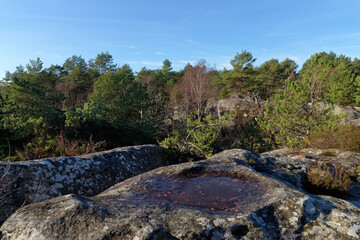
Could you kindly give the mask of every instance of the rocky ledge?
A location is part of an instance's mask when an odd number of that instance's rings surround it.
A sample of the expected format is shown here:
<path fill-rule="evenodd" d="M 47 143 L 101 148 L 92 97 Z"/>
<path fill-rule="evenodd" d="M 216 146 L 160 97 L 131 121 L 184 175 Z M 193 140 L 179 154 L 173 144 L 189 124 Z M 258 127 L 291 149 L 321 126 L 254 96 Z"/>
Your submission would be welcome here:
<path fill-rule="evenodd" d="M 230 150 L 221 153 L 208 160 L 162 167 L 126 180 L 117 184 L 96 196 L 87 198 L 71 194 L 24 207 L 8 218 L 0 229 L 3 240 L 20 239 L 145 239 L 149 240 L 164 239 L 333 239 L 360 239 L 360 209 L 348 201 L 330 196 L 309 194 L 302 188 L 302 179 L 306 171 L 306 160 L 271 154 L 258 155 L 244 150 Z"/>
<path fill-rule="evenodd" d="M 17 209 L 21 206 L 31 203 L 37 202 L 72 193 L 84 196 L 93 196 L 103 191 L 117 183 L 126 179 L 161 166 L 169 165 L 169 157 L 161 147 L 154 145 L 142 145 L 144 146 L 122 147 L 107 151 L 73 157 L 61 157 L 29 161 L 8 163 L 0 161 L 0 224 Z"/>

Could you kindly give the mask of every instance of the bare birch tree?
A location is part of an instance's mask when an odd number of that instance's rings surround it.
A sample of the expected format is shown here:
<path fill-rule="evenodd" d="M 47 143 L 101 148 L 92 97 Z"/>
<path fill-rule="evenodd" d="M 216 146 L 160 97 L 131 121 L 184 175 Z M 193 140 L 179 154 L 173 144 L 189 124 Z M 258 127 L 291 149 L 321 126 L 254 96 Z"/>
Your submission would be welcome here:
<path fill-rule="evenodd" d="M 200 121 L 202 116 L 204 105 L 205 100 L 207 99 L 207 95 L 210 82 L 209 70 L 206 64 L 206 60 L 201 60 L 194 66 L 188 65 L 185 69 L 184 75 L 180 84 L 180 89 L 187 112 L 191 109 L 191 105 L 195 105 L 197 110 L 197 114 Z"/>

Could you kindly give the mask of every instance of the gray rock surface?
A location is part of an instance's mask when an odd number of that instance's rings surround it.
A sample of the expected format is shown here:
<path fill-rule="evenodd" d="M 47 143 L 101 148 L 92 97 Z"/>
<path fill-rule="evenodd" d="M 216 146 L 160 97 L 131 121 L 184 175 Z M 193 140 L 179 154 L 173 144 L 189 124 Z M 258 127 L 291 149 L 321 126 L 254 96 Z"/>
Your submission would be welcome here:
<path fill-rule="evenodd" d="M 348 151 L 344 151 L 337 149 L 315 149 L 311 148 L 301 149 L 287 149 L 285 148 L 265 153 L 261 156 L 267 156 L 274 159 L 280 159 L 282 158 L 287 159 L 291 162 L 296 161 L 301 162 L 308 167 L 316 167 L 320 163 L 324 163 L 331 166 L 335 166 L 339 164 L 352 176 L 353 180 L 352 187 L 347 193 L 347 199 L 354 204 L 360 208 L 360 153 Z"/>
<path fill-rule="evenodd" d="M 128 178 L 161 166 L 168 165 L 170 160 L 161 147 L 153 145 L 143 145 L 145 146 L 124 147 L 118 148 L 108 151 L 74 157 L 61 157 L 20 162 L 14 162 L 9 164 L 5 162 L 0 162 L 0 177 L 6 174 L 5 178 L 0 183 L 0 224 L 17 209 L 21 206 L 25 204 L 42 201 L 51 198 L 72 193 L 84 196 L 93 196 L 101 192 L 119 182 Z"/>
<path fill-rule="evenodd" d="M 232 97 L 226 99 L 222 99 L 218 101 L 217 106 L 218 116 L 221 116 L 225 114 L 223 113 L 227 113 L 234 109 L 236 109 L 240 116 L 246 118 L 250 116 L 257 116 L 261 113 L 262 109 L 265 105 L 264 101 L 256 101 L 252 98 L 241 98 L 238 96 L 230 96 Z"/>
<path fill-rule="evenodd" d="M 360 115 L 360 109 L 356 107 L 349 106 L 345 106 L 335 105 L 333 110 L 334 114 L 338 115 L 346 113 L 346 117 L 343 119 L 343 123 L 350 123 L 357 124 L 359 123 Z"/>
<path fill-rule="evenodd" d="M 72 194 L 29 205 L 21 209 L 7 220 L 0 229 L 3 240 L 18 239 L 145 239 L 153 240 L 160 239 L 320 239 L 360 239 L 360 209 L 348 201 L 328 196 L 318 196 L 306 193 L 301 186 L 301 176 L 306 171 L 305 166 L 306 162 L 301 159 L 277 155 L 273 153 L 259 155 L 243 150 L 229 150 L 216 155 L 211 159 L 195 162 L 162 167 L 126 180 L 117 184 L 96 196 L 87 198 Z"/>
<path fill-rule="evenodd" d="M 328 108 L 333 108 L 332 113 L 336 115 L 345 115 L 345 116 L 342 121 L 342 125 L 343 124 L 351 123 L 356 125 L 360 125 L 360 108 L 358 107 L 347 106 L 337 105 L 333 105 L 321 102 L 319 102 L 315 105 L 320 109 L 318 110 L 324 110 Z M 309 103 L 310 105 L 312 104 L 310 103 Z"/>
<path fill-rule="evenodd" d="M 218 100 L 214 97 L 210 98 L 206 100 L 206 104 L 204 110 L 206 115 L 207 115 L 211 114 L 213 117 L 217 117 L 218 116 L 218 112 L 217 108 L 218 104 Z"/>
<path fill-rule="evenodd" d="M 264 155 L 278 159 L 279 157 L 284 158 L 291 159 L 292 162 L 296 160 L 305 164 L 311 165 L 315 165 L 320 162 L 328 163 L 332 165 L 340 164 L 350 173 L 360 182 L 360 172 L 357 170 L 360 165 L 360 153 L 348 151 L 344 151 L 337 149 L 316 149 L 312 148 L 300 149 L 291 149 L 286 148 L 282 149 L 276 150 L 270 152 L 264 153 L 263 157 Z"/>

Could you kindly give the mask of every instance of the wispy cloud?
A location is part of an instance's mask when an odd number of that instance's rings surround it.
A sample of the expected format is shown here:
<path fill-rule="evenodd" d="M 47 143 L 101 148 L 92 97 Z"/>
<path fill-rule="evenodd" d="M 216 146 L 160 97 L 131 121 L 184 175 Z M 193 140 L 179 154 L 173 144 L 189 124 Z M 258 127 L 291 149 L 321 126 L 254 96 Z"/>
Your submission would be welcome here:
<path fill-rule="evenodd" d="M 158 55 L 166 55 L 162 52 L 159 52 L 159 51 L 154 54 Z"/>
<path fill-rule="evenodd" d="M 197 46 L 201 44 L 200 43 L 190 39 L 186 39 L 185 42 L 189 44 Z"/>
<path fill-rule="evenodd" d="M 118 47 L 130 49 L 137 49 L 137 47 L 136 46 L 128 45 L 123 45 L 119 44 L 121 45 L 117 45 Z"/>

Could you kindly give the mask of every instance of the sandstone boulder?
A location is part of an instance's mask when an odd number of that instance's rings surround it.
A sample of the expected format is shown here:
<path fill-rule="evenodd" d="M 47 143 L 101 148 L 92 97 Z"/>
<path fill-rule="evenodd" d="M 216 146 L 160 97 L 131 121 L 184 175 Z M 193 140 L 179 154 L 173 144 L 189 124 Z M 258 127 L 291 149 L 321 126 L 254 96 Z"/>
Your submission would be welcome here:
<path fill-rule="evenodd" d="M 352 188 L 347 192 L 347 199 L 355 205 L 360 207 L 360 153 L 348 151 L 344 151 L 337 149 L 319 149 L 308 148 L 304 149 L 280 149 L 265 153 L 261 156 L 268 156 L 274 159 L 292 159 L 288 161 L 297 161 L 301 162 L 307 166 L 307 168 L 316 166 L 320 163 L 325 164 L 332 166 L 340 165 L 342 167 L 352 176 L 353 180 Z"/>
<path fill-rule="evenodd" d="M 360 109 L 355 107 L 349 106 L 345 106 L 335 105 L 334 108 L 333 112 L 337 115 L 344 114 L 346 113 L 346 117 L 343 119 L 343 123 L 353 123 L 357 124 L 359 119 L 360 119 Z"/>
<path fill-rule="evenodd" d="M 0 162 L 0 224 L 18 208 L 23 205 L 33 202 L 37 202 L 56 197 L 72 193 L 84 196 L 93 196 L 121 181 L 128 178 L 161 166 L 168 165 L 170 160 L 161 147 L 153 145 L 143 145 L 145 146 L 124 147 L 102 152 L 74 157 L 61 157 L 29 161 L 8 163 L 4 162 Z"/>
<path fill-rule="evenodd" d="M 206 115 L 207 115 L 211 114 L 213 117 L 217 117 L 218 116 L 218 112 L 217 108 L 218 104 L 218 100 L 214 97 L 210 98 L 206 100 L 206 104 L 204 110 Z"/>
<path fill-rule="evenodd" d="M 339 164 L 345 168 L 347 172 L 351 173 L 360 183 L 360 172 L 357 170 L 360 165 L 360 153 L 335 149 L 317 149 L 311 148 L 297 149 L 293 149 L 285 148 L 272 151 L 262 154 L 262 156 L 267 156 L 272 157 L 278 159 L 283 158 L 299 161 L 309 165 L 315 165 L 319 162 L 330 163 L 328 164 L 334 165 Z"/>
<path fill-rule="evenodd" d="M 243 117 L 254 116 L 258 116 L 261 111 L 259 112 L 265 104 L 265 102 L 260 100 L 258 100 L 251 98 L 241 98 L 238 96 L 230 96 L 232 97 L 226 99 L 222 99 L 218 101 L 217 106 L 218 116 L 222 116 L 225 113 L 227 113 L 234 109 L 236 109 L 242 118 Z"/>
<path fill-rule="evenodd" d="M 303 190 L 300 179 L 305 170 L 305 162 L 301 159 L 271 154 L 259 155 L 243 150 L 231 150 L 219 154 L 208 160 L 162 167 L 126 180 L 113 186 L 95 197 L 82 197 L 72 194 L 26 206 L 10 217 L 0 229 L 3 240 L 18 239 L 164 239 L 316 239 L 360 239 L 360 209 L 348 201 L 333 197 L 312 195 Z"/>
<path fill-rule="evenodd" d="M 320 102 L 316 103 L 316 105 L 319 110 L 324 110 L 330 108 L 332 108 L 332 113 L 336 115 L 345 115 L 345 116 L 342 121 L 343 124 L 350 123 L 357 125 L 360 125 L 360 109 L 359 107 L 345 106 L 337 105 L 333 105 L 322 102 Z M 311 105 L 311 103 L 308 104 Z"/>

